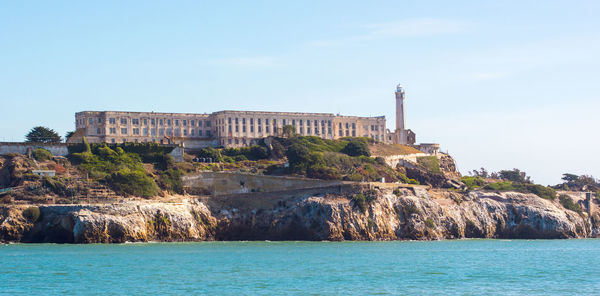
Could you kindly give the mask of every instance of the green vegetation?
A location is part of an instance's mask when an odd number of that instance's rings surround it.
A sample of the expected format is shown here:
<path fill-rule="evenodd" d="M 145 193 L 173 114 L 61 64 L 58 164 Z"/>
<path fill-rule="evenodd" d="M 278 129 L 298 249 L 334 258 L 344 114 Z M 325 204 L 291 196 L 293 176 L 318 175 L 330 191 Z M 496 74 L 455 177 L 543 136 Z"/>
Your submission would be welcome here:
<path fill-rule="evenodd" d="M 105 179 L 116 191 L 128 194 L 144 197 L 151 197 L 158 194 L 158 187 L 152 178 L 147 175 L 144 171 L 136 170 L 132 170 L 128 168 L 124 168 L 117 171 Z"/>
<path fill-rule="evenodd" d="M 573 201 L 568 195 L 562 194 L 559 197 L 559 201 L 561 205 L 565 208 L 576 212 L 580 214 L 582 214 L 582 210 L 579 204 Z"/>
<path fill-rule="evenodd" d="M 25 137 L 27 142 L 48 143 L 61 143 L 62 139 L 57 132 L 52 129 L 46 127 L 38 126 L 33 128 L 27 133 Z"/>
<path fill-rule="evenodd" d="M 370 156 L 370 153 L 366 142 L 362 141 L 351 141 L 346 144 L 346 146 L 340 151 L 350 156 Z"/>
<path fill-rule="evenodd" d="M 500 191 L 515 191 L 523 193 L 531 193 L 545 199 L 552 200 L 556 199 L 557 192 L 552 188 L 537 184 L 524 184 L 514 183 L 510 181 L 499 181 L 501 182 L 489 183 L 482 188 L 489 190 Z"/>
<path fill-rule="evenodd" d="M 89 177 L 106 183 L 113 188 L 117 192 L 145 197 L 155 196 L 158 192 L 158 187 L 152 178 L 147 175 L 142 163 L 142 159 L 139 154 L 125 151 L 121 146 L 117 146 L 113 149 L 107 145 L 94 145 L 92 148 L 86 141 L 82 146 L 82 152 L 69 154 L 69 157 L 74 164 L 78 164 L 81 169 L 88 173 Z M 139 148 L 139 146 L 133 145 L 123 145 L 131 151 Z M 158 153 L 151 150 L 141 150 L 141 154 L 148 153 Z M 164 161 L 164 155 L 161 155 L 160 160 Z"/>
<path fill-rule="evenodd" d="M 435 156 L 426 156 L 422 157 L 418 157 L 417 160 L 418 164 L 422 166 L 430 173 L 437 174 L 441 174 L 441 170 L 439 162 L 437 157 Z"/>
<path fill-rule="evenodd" d="M 53 156 L 52 156 L 51 152 L 45 149 L 41 148 L 37 148 L 32 151 L 32 155 L 34 159 L 38 161 L 42 161 L 51 160 Z"/>
<path fill-rule="evenodd" d="M 23 209 L 22 215 L 31 222 L 34 223 L 40 218 L 41 212 L 40 214 L 40 209 L 37 207 L 29 207 L 24 210 Z"/>
<path fill-rule="evenodd" d="M 160 187 L 170 192 L 174 192 L 179 194 L 183 194 L 183 185 L 181 177 L 183 176 L 180 170 L 175 168 L 170 168 L 165 171 L 161 172 L 158 184 Z"/>
<path fill-rule="evenodd" d="M 426 227 L 431 228 L 435 228 L 435 224 L 432 218 L 428 217 L 425 221 L 425 223 Z"/>
<path fill-rule="evenodd" d="M 359 210 L 363 213 L 367 211 L 368 204 L 374 200 L 375 198 L 376 192 L 361 192 L 352 196 L 352 202 L 353 200 L 355 206 L 359 208 Z"/>
<path fill-rule="evenodd" d="M 462 182 L 467 186 L 468 190 L 471 190 L 482 187 L 486 185 L 486 183 L 484 179 L 480 177 L 468 176 L 463 176 L 461 179 Z"/>

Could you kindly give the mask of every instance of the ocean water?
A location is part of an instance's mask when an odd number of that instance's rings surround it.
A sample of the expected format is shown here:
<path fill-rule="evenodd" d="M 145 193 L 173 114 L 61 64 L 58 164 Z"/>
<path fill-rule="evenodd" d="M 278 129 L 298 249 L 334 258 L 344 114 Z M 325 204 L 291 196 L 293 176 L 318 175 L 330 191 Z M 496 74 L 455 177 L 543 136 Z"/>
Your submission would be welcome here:
<path fill-rule="evenodd" d="M 0 294 L 5 295 L 276 295 L 497 295 L 600 295 L 600 240 L 583 240 L 467 240 L 420 242 L 412 241 L 390 242 L 214 242 L 192 243 L 143 243 L 110 245 L 0 244 Z"/>

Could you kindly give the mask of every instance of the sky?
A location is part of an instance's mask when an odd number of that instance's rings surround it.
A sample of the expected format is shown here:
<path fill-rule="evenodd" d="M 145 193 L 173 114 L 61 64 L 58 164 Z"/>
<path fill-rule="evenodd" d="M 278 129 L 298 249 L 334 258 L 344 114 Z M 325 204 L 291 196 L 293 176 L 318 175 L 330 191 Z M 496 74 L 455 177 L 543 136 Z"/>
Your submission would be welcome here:
<path fill-rule="evenodd" d="M 322 112 L 362 116 L 386 116 L 388 128 L 394 130 L 395 87 L 399 82 L 406 90 L 406 123 L 417 134 L 417 142 L 437 143 L 454 157 L 462 174 L 483 167 L 491 171 L 516 168 L 526 171 L 538 184 L 558 184 L 563 172 L 600 176 L 599 136 L 600 113 L 600 1 L 346 1 L 1 1 L 0 10 L 0 141 L 21 141 L 32 127 L 40 125 L 55 129 L 62 135 L 74 129 L 74 112 L 86 110 L 145 111 L 207 113 L 223 110 Z"/>

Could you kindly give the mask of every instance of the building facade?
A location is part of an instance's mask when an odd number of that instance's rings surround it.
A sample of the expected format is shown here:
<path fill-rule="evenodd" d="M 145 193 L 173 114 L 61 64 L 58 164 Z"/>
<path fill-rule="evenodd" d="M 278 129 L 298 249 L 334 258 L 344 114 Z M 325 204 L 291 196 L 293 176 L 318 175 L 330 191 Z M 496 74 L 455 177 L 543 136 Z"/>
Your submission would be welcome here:
<path fill-rule="evenodd" d="M 370 117 L 344 116 L 324 113 L 272 112 L 250 111 L 221 111 L 208 114 L 102 111 L 83 111 L 75 114 L 75 122 L 76 132 L 68 142 L 80 142 L 84 136 L 91 143 L 152 142 L 166 144 L 182 144 L 189 149 L 208 147 L 238 147 L 256 144 L 261 139 L 271 136 L 281 136 L 284 125 L 292 125 L 300 136 L 315 136 L 327 139 L 337 139 L 345 137 L 367 137 L 379 142 L 405 144 L 415 144 L 415 135 L 411 130 L 405 129 L 404 108 L 404 91 L 399 84 L 396 90 L 396 129 L 393 133 L 386 129 L 386 116 Z"/>
<path fill-rule="evenodd" d="M 209 114 L 101 111 L 85 111 L 76 113 L 75 117 L 76 133 L 69 141 L 78 143 L 84 135 L 90 143 L 152 142 L 166 144 L 183 143 L 186 148 L 219 147 L 238 147 L 256 144 L 260 139 L 271 136 L 280 136 L 284 126 L 289 125 L 293 126 L 298 134 L 304 136 L 315 136 L 327 139 L 337 139 L 345 137 L 368 137 L 380 142 L 385 142 L 385 116 L 374 117 L 337 116 L 329 113 L 262 112 L 252 111 L 221 111 Z"/>

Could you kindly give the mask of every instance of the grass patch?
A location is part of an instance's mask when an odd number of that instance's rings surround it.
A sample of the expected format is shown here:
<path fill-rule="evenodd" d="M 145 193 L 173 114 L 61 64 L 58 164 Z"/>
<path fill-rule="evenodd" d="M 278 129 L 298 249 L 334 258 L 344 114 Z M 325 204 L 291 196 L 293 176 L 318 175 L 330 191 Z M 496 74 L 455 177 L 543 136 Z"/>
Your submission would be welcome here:
<path fill-rule="evenodd" d="M 41 215 L 39 207 L 29 207 L 24 210 L 23 209 L 22 215 L 31 222 L 34 223 L 39 219 Z"/>
<path fill-rule="evenodd" d="M 53 156 L 52 156 L 51 152 L 45 149 L 41 148 L 37 148 L 33 150 L 32 153 L 33 158 L 37 161 L 42 161 L 51 160 Z"/>
<path fill-rule="evenodd" d="M 417 163 L 423 167 L 427 171 L 430 173 L 437 174 L 441 174 L 441 170 L 438 159 L 436 156 L 426 156 L 422 157 L 418 157 L 417 159 Z"/>

